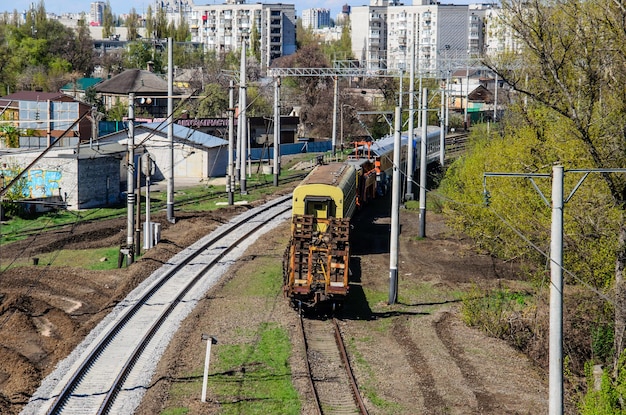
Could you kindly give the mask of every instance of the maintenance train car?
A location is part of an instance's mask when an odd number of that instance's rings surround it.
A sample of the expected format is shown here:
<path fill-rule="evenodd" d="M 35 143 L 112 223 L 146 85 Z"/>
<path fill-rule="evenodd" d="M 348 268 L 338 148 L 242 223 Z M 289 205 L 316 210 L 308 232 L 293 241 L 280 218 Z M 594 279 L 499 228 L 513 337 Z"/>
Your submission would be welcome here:
<path fill-rule="evenodd" d="M 361 208 L 371 199 L 385 195 L 388 191 L 393 167 L 393 135 L 377 141 L 357 143 L 345 162 L 319 163 L 293 192 L 291 236 L 284 258 L 284 294 L 291 299 L 293 305 L 308 308 L 316 307 L 319 303 L 328 303 L 335 307 L 344 301 L 349 291 L 350 222 L 357 209 Z M 438 158 L 439 129 L 430 128 L 427 137 L 427 153 L 429 161 Z M 414 157 L 419 158 L 419 137 L 417 137 Z M 402 151 L 401 164 L 406 163 L 406 152 Z M 406 147 L 407 135 L 402 135 L 402 146 Z"/>
<path fill-rule="evenodd" d="M 339 302 L 343 300 L 348 293 L 349 265 L 350 252 L 349 241 L 350 220 L 356 209 L 357 197 L 357 176 L 355 167 L 344 163 L 319 164 L 313 170 L 293 192 L 291 236 L 284 260 L 284 292 L 294 303 L 298 303 L 306 307 L 311 307 L 323 301 Z"/>

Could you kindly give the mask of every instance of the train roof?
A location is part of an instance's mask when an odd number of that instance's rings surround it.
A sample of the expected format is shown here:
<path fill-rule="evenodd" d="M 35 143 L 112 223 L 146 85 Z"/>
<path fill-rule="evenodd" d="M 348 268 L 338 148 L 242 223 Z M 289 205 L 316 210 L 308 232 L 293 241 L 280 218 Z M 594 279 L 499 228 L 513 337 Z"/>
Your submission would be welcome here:
<path fill-rule="evenodd" d="M 395 136 L 396 135 L 390 134 L 377 140 L 373 141 L 370 147 L 371 153 L 375 156 L 380 157 L 393 151 Z M 441 129 L 437 126 L 427 126 L 427 134 L 430 138 L 434 135 L 439 135 Z M 405 146 L 407 144 L 408 136 L 408 131 L 406 131 L 401 133 L 401 146 Z M 421 129 L 415 129 L 414 132 L 415 142 L 421 142 Z M 357 149 L 367 151 L 367 149 L 363 146 L 359 146 Z"/>
<path fill-rule="evenodd" d="M 319 165 L 314 168 L 300 184 L 301 185 L 320 184 L 334 186 L 339 184 L 344 174 L 348 173 L 355 168 L 346 164 L 333 162 L 333 163 Z"/>

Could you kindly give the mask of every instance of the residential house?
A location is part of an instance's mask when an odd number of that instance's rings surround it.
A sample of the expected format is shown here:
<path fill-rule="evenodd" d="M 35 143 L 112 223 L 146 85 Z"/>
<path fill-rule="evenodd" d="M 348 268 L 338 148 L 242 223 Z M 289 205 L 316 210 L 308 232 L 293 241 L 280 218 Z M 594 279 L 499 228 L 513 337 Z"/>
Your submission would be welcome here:
<path fill-rule="evenodd" d="M 85 94 L 89 87 L 93 87 L 97 84 L 103 80 L 103 78 L 95 77 L 97 78 L 90 78 L 82 77 L 84 78 L 79 78 L 63 86 L 59 91 L 77 100 L 84 101 L 85 99 Z"/>
<path fill-rule="evenodd" d="M 151 118 L 168 118 L 167 110 L 168 88 L 167 80 L 148 70 L 133 69 L 129 69 L 100 83 L 95 86 L 96 93 L 101 97 L 106 111 L 110 110 L 116 106 L 121 104 L 128 108 L 129 93 L 134 93 L 135 97 L 135 117 L 143 116 Z M 180 93 L 179 88 L 174 88 L 175 94 Z M 175 103 L 179 99 L 174 99 Z"/>
<path fill-rule="evenodd" d="M 64 136 L 58 141 L 57 146 L 71 146 L 88 141 L 92 138 L 93 125 L 90 118 L 92 107 L 60 92 L 55 93 L 36 91 L 20 91 L 0 98 L 0 124 L 9 124 L 23 131 L 30 131 L 32 135 L 20 137 L 20 147 L 26 147 L 45 148 L 58 138 Z M 5 143 L 0 143 L 1 148 Z"/>

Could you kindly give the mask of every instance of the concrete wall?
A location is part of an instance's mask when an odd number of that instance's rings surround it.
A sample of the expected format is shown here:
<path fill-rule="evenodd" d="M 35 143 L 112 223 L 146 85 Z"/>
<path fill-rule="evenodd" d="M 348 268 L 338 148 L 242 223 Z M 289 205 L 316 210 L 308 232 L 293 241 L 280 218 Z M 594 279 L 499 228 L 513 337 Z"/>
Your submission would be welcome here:
<path fill-rule="evenodd" d="M 115 205 L 121 202 L 120 175 L 120 160 L 113 157 L 101 157 L 92 159 L 82 159 L 78 160 L 78 188 L 76 202 L 78 208 L 82 209 Z"/>
<path fill-rule="evenodd" d="M 106 206 L 120 202 L 120 159 L 112 156 L 80 159 L 74 154 L 73 150 L 68 148 L 51 151 L 41 159 L 26 173 L 27 187 L 23 198 L 49 202 L 65 201 L 69 210 L 73 210 Z M 8 185 L 11 176 L 25 168 L 38 156 L 40 152 L 21 152 L 12 154 L 4 154 L 0 156 L 0 170 L 7 177 L 6 181 Z M 40 203 L 31 203 L 27 209 L 41 211 L 50 207 Z"/>

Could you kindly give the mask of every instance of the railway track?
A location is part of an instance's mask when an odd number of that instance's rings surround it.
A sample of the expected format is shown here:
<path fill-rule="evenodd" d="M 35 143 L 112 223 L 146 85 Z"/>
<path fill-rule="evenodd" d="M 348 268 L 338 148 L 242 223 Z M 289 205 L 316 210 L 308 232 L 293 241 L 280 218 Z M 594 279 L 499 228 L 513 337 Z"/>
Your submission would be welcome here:
<path fill-rule="evenodd" d="M 462 133 L 451 134 L 447 136 L 445 141 L 446 151 L 445 155 L 446 159 L 453 159 L 458 157 L 464 153 L 466 149 L 469 133 L 466 132 Z"/>
<path fill-rule="evenodd" d="M 301 332 L 304 339 L 310 384 L 315 397 L 317 411 L 319 415 L 334 414 L 357 414 L 368 415 L 367 410 L 362 399 L 352 372 L 337 320 L 323 320 L 306 319 L 301 316 L 300 321 Z"/>
<path fill-rule="evenodd" d="M 132 414 L 139 404 L 160 356 L 181 322 L 207 290 L 219 280 L 226 270 L 258 237 L 289 216 L 291 208 L 291 195 L 280 198 L 240 215 L 174 257 L 127 297 L 79 346 L 42 385 L 21 413 L 26 414 Z"/>
<path fill-rule="evenodd" d="M 10 239 L 11 241 L 18 240 L 44 232 L 58 231 L 63 232 L 64 230 L 71 229 L 72 224 L 66 223 L 50 224 L 44 227 L 35 227 L 24 229 L 1 235 L 4 239 Z M 178 207 L 197 204 L 199 202 L 204 202 L 214 200 L 224 199 L 228 197 L 227 191 L 214 191 L 202 196 L 186 197 L 177 197 L 175 204 Z M 101 220 L 112 219 L 126 216 L 127 212 L 117 212 L 92 218 L 89 217 L 94 209 L 87 212 L 86 216 L 78 218 L 78 221 L 87 223 Z M 293 183 L 301 181 L 306 175 L 306 173 L 299 173 L 281 179 L 281 184 Z M 152 201 L 151 212 L 157 212 L 166 209 L 166 201 Z M 248 191 L 270 187 L 273 187 L 273 182 L 269 181 L 268 182 L 255 184 L 248 186 Z"/>

